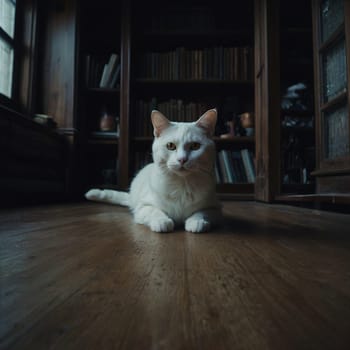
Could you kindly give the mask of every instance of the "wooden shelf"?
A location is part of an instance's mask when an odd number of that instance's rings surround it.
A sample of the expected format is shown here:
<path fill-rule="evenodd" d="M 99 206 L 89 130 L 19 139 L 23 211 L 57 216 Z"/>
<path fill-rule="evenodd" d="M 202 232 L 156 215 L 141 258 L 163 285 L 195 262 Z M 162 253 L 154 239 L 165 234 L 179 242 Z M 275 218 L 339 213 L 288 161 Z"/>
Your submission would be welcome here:
<path fill-rule="evenodd" d="M 113 94 L 118 93 L 120 92 L 120 88 L 104 88 L 94 87 L 96 88 L 88 87 L 90 88 L 86 88 L 86 91 L 90 93 L 104 93 Z"/>
<path fill-rule="evenodd" d="M 165 85 L 163 84 L 172 85 L 180 85 L 184 84 L 193 85 L 199 84 L 197 85 L 225 85 L 230 86 L 234 85 L 245 86 L 253 88 L 254 86 L 254 82 L 249 80 L 228 80 L 212 79 L 190 80 L 178 79 L 180 80 L 168 80 L 148 79 L 139 78 L 135 80 L 135 83 L 140 84 Z"/>
<path fill-rule="evenodd" d="M 323 169 L 319 169 L 312 172 L 311 173 L 312 176 L 327 176 L 342 175 L 346 175 L 350 174 L 350 168 L 346 168 L 348 167 L 344 168 L 337 168 Z"/>
<path fill-rule="evenodd" d="M 346 204 L 350 204 L 350 193 L 338 194 L 340 193 L 329 193 L 325 194 L 316 194 L 294 195 L 280 195 L 275 198 L 277 201 L 288 202 L 315 202 L 322 203 L 341 204 L 339 205 Z"/>
<path fill-rule="evenodd" d="M 250 34 L 252 35 L 251 30 L 247 28 L 233 30 L 206 31 L 191 31 L 187 30 L 169 31 L 165 30 L 161 32 L 157 31 L 152 32 L 152 31 L 147 32 L 142 35 L 142 39 L 163 39 L 167 40 L 181 36 L 186 38 L 191 37 L 191 38 L 196 37 L 201 37 L 205 39 L 213 38 L 216 39 L 221 39 L 226 37 L 228 38 L 237 37 L 241 38 L 246 37 Z"/>

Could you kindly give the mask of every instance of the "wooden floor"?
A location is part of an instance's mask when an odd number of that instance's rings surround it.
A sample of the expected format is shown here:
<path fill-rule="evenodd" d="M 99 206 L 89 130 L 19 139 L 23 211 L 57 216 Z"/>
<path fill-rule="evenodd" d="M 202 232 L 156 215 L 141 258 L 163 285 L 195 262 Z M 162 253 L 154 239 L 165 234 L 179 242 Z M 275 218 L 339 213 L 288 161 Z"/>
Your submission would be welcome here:
<path fill-rule="evenodd" d="M 0 215 L 1 246 L 0 254 L 1 272 L 0 349 L 91 349 L 95 350 L 116 349 L 255 349 L 318 349 L 350 349 L 350 215 L 332 213 L 294 207 L 247 202 L 226 202 L 224 206 L 226 217 L 221 228 L 207 234 L 190 234 L 181 230 L 168 234 L 151 233 L 147 228 L 133 223 L 127 209 L 102 204 L 84 203 L 2 211 Z"/>

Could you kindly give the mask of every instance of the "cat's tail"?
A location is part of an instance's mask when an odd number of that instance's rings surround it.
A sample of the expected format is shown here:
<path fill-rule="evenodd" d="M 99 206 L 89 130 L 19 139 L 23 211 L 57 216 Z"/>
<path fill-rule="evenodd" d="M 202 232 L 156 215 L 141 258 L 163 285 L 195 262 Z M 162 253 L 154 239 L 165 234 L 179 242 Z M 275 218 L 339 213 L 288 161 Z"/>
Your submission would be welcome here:
<path fill-rule="evenodd" d="M 129 193 L 105 189 L 106 190 L 92 189 L 85 194 L 85 196 L 88 200 L 101 202 L 120 205 L 123 206 L 129 206 Z"/>

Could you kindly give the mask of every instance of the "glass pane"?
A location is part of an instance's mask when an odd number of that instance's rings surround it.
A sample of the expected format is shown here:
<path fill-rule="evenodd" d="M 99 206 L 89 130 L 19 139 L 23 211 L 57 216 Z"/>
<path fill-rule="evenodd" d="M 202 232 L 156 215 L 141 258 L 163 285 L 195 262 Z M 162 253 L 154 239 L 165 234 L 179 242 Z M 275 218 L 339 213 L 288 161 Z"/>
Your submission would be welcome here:
<path fill-rule="evenodd" d="M 322 42 L 326 41 L 331 35 L 340 25 L 344 20 L 344 0 L 323 0 L 321 4 L 321 34 Z"/>
<path fill-rule="evenodd" d="M 339 107 L 338 107 L 324 113 L 324 131 L 325 145 L 324 154 L 325 158 L 329 159 L 333 159 L 339 157 L 344 156 L 349 154 L 349 124 L 348 109 L 348 105 L 344 105 Z"/>
<path fill-rule="evenodd" d="M 12 85 L 13 67 L 13 48 L 6 43 L 5 41 L 0 38 L 0 78 L 1 76 L 0 83 L 0 93 L 1 93 L 11 98 Z"/>
<path fill-rule="evenodd" d="M 326 102 L 333 98 L 341 92 L 346 91 L 347 79 L 346 61 L 345 40 L 343 39 L 336 44 L 336 45 L 332 47 L 322 55 L 323 84 L 323 92 L 324 102 Z"/>
<path fill-rule="evenodd" d="M 12 38 L 14 38 L 15 18 L 15 14 L 16 2 L 15 0 L 0 0 L 0 27 Z"/>

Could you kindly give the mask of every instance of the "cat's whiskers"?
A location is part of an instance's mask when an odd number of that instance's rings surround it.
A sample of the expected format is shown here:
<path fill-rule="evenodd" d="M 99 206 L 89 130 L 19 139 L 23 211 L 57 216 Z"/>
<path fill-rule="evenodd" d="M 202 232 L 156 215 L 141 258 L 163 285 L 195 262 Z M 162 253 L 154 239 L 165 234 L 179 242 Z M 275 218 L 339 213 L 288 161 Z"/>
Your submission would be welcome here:
<path fill-rule="evenodd" d="M 198 171 L 203 174 L 210 175 L 212 175 L 212 170 L 209 169 L 205 167 L 198 167 Z"/>

